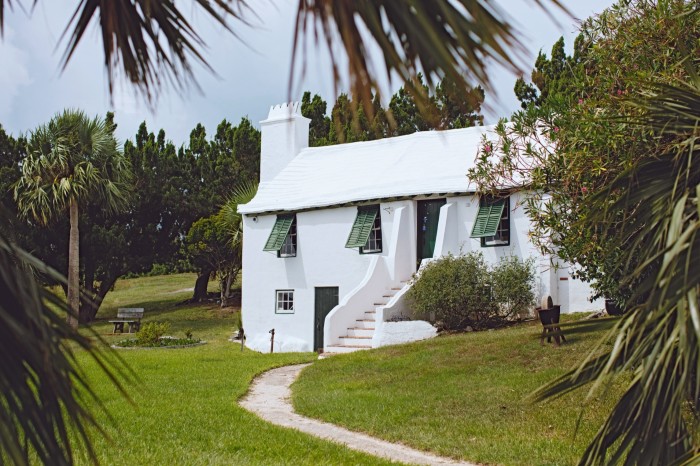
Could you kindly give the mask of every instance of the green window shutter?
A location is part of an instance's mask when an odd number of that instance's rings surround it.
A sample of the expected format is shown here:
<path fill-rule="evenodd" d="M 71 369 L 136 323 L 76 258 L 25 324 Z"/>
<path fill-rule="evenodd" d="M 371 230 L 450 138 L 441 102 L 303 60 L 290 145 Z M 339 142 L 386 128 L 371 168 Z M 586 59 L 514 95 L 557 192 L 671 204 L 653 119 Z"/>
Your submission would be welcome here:
<path fill-rule="evenodd" d="M 504 210 L 505 203 L 504 201 L 500 201 L 490 206 L 480 206 L 470 237 L 473 238 L 477 238 L 495 236 Z"/>
<path fill-rule="evenodd" d="M 269 237 L 264 247 L 263 251 L 279 251 L 283 244 L 288 234 L 294 219 L 294 215 L 279 215 L 277 218 Z"/>
<path fill-rule="evenodd" d="M 356 218 L 346 243 L 346 248 L 350 248 L 361 247 L 365 245 L 371 232 L 375 219 L 378 214 L 378 208 L 376 206 L 369 208 L 359 208 Z"/>

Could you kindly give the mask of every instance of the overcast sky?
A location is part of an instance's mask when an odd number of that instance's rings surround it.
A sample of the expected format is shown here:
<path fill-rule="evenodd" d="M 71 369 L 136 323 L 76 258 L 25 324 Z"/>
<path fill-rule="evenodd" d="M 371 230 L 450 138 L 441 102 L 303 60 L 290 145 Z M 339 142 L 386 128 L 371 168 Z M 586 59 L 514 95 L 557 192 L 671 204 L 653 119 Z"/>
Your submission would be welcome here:
<path fill-rule="evenodd" d="M 266 117 L 269 106 L 287 101 L 296 0 L 254 0 L 259 19 L 250 18 L 258 25 L 253 29 L 234 24 L 245 45 L 200 14 L 191 19 L 209 45 L 204 54 L 217 75 L 198 67 L 195 74 L 203 92 L 192 89 L 186 96 L 172 90 L 162 93 L 153 112 L 129 89 L 118 89 L 110 103 L 99 35 L 95 25 L 81 43 L 66 70 L 61 73 L 59 66 L 65 44 L 57 44 L 77 1 L 73 0 L 40 1 L 31 16 L 17 8 L 6 16 L 5 35 L 0 42 L 0 122 L 8 132 L 17 135 L 47 121 L 56 113 L 67 107 L 80 108 L 92 116 L 114 110 L 120 140 L 132 138 L 141 122 L 145 120 L 152 132 L 164 127 L 167 137 L 178 145 L 186 141 L 192 128 L 199 122 L 203 123 L 210 135 L 223 118 L 236 123 L 246 115 L 256 124 Z M 553 43 L 563 34 L 569 52 L 577 30 L 577 21 L 559 11 L 551 10 L 559 24 L 555 23 L 530 0 L 501 0 L 495 2 L 511 16 L 513 24 L 520 33 L 529 55 L 524 57 L 528 73 L 540 48 L 549 54 Z M 486 93 L 490 110 L 485 114 L 487 124 L 511 113 L 519 106 L 512 90 L 516 76 L 495 67 L 490 70 L 494 87 Z M 322 53 L 316 53 L 307 65 L 306 74 L 293 98 L 299 100 L 304 89 L 320 93 L 332 107 L 335 97 L 328 58 Z M 611 5 L 613 0 L 563 0 L 574 17 L 583 19 Z M 183 11 L 191 13 L 186 5 Z"/>

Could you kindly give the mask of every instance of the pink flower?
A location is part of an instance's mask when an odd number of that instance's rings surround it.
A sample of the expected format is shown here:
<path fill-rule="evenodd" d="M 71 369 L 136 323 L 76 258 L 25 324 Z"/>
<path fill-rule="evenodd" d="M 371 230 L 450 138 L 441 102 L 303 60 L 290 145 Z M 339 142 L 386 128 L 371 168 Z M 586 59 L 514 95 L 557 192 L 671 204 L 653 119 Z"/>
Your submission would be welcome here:
<path fill-rule="evenodd" d="M 619 96 L 623 94 L 623 91 L 620 89 L 617 90 L 617 95 Z"/>
<path fill-rule="evenodd" d="M 581 188 L 581 192 L 584 194 L 586 194 L 588 191 L 587 187 L 584 186 Z"/>
<path fill-rule="evenodd" d="M 578 101 L 579 105 L 582 105 L 584 102 L 585 101 L 581 98 L 580 97 Z"/>
<path fill-rule="evenodd" d="M 489 144 L 490 145 L 485 145 L 484 150 L 485 152 L 490 153 L 492 149 L 491 145 Z"/>
<path fill-rule="evenodd" d="M 559 127 L 554 127 L 554 132 L 557 133 L 561 130 L 560 129 Z"/>

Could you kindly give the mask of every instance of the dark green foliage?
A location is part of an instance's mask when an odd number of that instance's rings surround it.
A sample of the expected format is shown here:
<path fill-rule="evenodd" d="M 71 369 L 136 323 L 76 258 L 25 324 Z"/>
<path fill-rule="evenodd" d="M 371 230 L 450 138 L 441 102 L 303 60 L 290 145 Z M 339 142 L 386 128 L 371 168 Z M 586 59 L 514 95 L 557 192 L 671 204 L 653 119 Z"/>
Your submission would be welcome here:
<path fill-rule="evenodd" d="M 563 36 L 553 45 L 549 59 L 543 52 L 539 53 L 535 63 L 535 67 L 531 73 L 532 83 L 528 83 L 522 78 L 518 78 L 515 84 L 514 91 L 524 110 L 530 105 L 539 107 L 548 105 L 557 99 L 563 98 L 572 103 L 574 97 L 582 97 L 586 94 L 576 92 L 582 90 L 576 76 L 584 72 L 583 59 L 586 53 L 584 37 L 581 33 L 575 40 L 574 56 L 567 56 L 564 49 L 565 45 Z"/>
<path fill-rule="evenodd" d="M 330 127 L 330 118 L 326 116 L 327 108 L 327 103 L 316 93 L 312 99 L 310 91 L 306 91 L 303 95 L 301 103 L 301 114 L 311 120 L 309 130 L 309 146 L 313 147 L 322 146 L 328 144 L 328 135 Z"/>
<path fill-rule="evenodd" d="M 520 313 L 529 312 L 534 303 L 534 269 L 531 262 L 522 262 L 516 257 L 507 258 L 497 265 L 490 268 L 485 262 L 482 253 L 473 253 L 457 256 L 449 255 L 438 260 L 431 262 L 416 275 L 412 286 L 406 295 L 414 316 L 425 318 L 437 323 L 439 327 L 450 330 L 459 330 L 467 328 L 480 329 L 499 327 L 506 324 Z"/>

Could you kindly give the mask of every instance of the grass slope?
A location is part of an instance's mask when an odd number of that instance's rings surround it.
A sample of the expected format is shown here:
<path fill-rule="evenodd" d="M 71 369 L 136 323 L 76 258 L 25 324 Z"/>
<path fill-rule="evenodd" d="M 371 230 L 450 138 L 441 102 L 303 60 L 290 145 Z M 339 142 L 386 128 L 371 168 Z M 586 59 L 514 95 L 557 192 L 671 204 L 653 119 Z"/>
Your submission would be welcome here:
<path fill-rule="evenodd" d="M 609 394 L 593 400 L 583 412 L 578 434 L 574 436 L 585 393 L 579 391 L 555 400 L 538 403 L 529 402 L 526 397 L 536 389 L 564 372 L 582 359 L 601 334 L 587 333 L 568 337 L 569 342 L 557 349 L 551 345 L 540 346 L 538 340 L 539 324 L 532 323 L 501 330 L 454 335 L 416 343 L 328 358 L 305 369 L 293 387 L 293 403 L 298 412 L 380 437 L 444 455 L 488 464 L 529 465 L 575 464 L 614 403 L 614 395 L 621 393 L 619 383 L 612 386 Z"/>
<path fill-rule="evenodd" d="M 233 309 L 223 310 L 214 305 L 177 305 L 192 295 L 190 291 L 178 291 L 192 286 L 195 276 L 184 274 L 161 277 L 152 277 L 120 281 L 109 295 L 94 327 L 100 334 L 111 332 L 112 326 L 105 321 L 115 315 L 117 307 L 145 307 L 145 322 L 152 320 L 169 321 L 173 335 L 191 328 L 195 336 L 209 341 L 207 345 L 185 349 L 122 350 L 118 353 L 134 371 L 140 381 L 127 387 L 133 404 L 127 402 L 86 354 L 78 354 L 81 365 L 91 381 L 91 385 L 104 403 L 113 420 L 100 413 L 97 420 L 108 432 L 111 442 L 95 434 L 95 445 L 100 462 L 105 465 L 164 464 L 211 465 L 252 464 L 389 464 L 374 457 L 358 453 L 334 444 L 316 439 L 296 431 L 274 427 L 239 407 L 236 402 L 246 391 L 254 376 L 267 369 L 287 364 L 313 361 L 316 357 L 314 353 L 262 355 L 248 350 L 241 352 L 240 345 L 226 341 L 233 331 Z M 78 463 L 86 463 L 87 459 L 79 455 Z M 107 340 L 112 341 L 123 337 L 106 336 Z"/>

